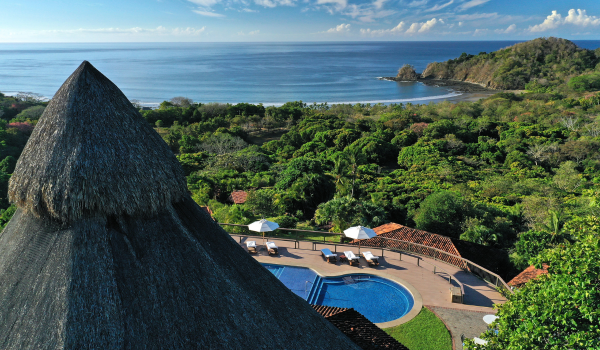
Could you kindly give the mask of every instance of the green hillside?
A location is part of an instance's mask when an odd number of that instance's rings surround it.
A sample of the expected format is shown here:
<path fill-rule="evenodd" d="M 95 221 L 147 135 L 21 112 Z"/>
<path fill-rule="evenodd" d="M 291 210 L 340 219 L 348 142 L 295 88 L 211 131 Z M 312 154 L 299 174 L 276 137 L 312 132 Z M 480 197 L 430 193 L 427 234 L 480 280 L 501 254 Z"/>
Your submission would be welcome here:
<path fill-rule="evenodd" d="M 463 53 L 460 57 L 443 62 L 436 62 L 430 63 L 421 75 L 421 78 L 448 79 L 464 81 L 479 84 L 494 89 L 525 89 L 527 84 L 531 84 L 527 88 L 531 90 L 550 90 L 557 86 L 565 84 L 571 77 L 600 70 L 600 48 L 594 51 L 580 48 L 569 40 L 552 37 L 548 38 L 541 38 L 521 43 L 490 53 L 483 52 L 477 55 L 471 55 Z"/>

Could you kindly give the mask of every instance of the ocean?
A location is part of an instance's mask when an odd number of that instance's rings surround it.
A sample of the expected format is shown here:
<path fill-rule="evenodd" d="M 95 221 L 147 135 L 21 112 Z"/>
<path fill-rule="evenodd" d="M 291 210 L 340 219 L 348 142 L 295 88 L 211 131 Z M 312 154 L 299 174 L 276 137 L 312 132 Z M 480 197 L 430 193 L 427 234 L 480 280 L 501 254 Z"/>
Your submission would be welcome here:
<path fill-rule="evenodd" d="M 119 87 L 129 99 L 139 100 L 143 105 L 152 106 L 176 96 L 188 97 L 196 102 L 249 103 L 262 103 L 266 105 L 280 105 L 286 102 L 300 100 L 307 103 L 426 103 L 455 97 L 460 94 L 442 87 L 426 86 L 420 83 L 383 81 L 376 78 L 384 76 L 395 76 L 402 64 L 412 64 L 419 73 L 432 61 L 442 61 L 457 57 L 462 53 L 477 54 L 482 51 L 489 52 L 512 45 L 516 41 L 470 41 L 466 42 L 305 42 L 283 43 L 42 43 L 0 44 L 0 92 L 7 94 L 22 92 L 34 92 L 50 99 L 60 86 L 83 60 L 88 60 Z M 600 41 L 574 41 L 581 47 L 592 49 L 600 47 Z"/>

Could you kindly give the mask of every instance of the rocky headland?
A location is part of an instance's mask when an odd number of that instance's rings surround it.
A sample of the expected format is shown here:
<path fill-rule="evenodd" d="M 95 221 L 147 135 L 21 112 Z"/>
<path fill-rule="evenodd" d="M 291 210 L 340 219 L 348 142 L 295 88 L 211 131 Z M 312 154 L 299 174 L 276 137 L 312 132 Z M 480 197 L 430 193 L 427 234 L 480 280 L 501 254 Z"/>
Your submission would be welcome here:
<path fill-rule="evenodd" d="M 525 85 L 530 84 L 528 90 L 551 90 L 553 86 L 557 86 L 563 84 L 573 76 L 593 70 L 598 63 L 596 52 L 581 48 L 569 40 L 550 37 L 523 42 L 491 53 L 482 52 L 477 55 L 464 53 L 457 58 L 442 62 L 431 62 L 422 73 L 416 73 L 412 65 L 404 65 L 395 77 L 385 77 L 381 79 L 396 81 L 418 81 L 428 85 L 444 86 L 456 91 L 471 92 L 526 89 Z"/>
<path fill-rule="evenodd" d="M 451 90 L 459 92 L 486 92 L 494 90 L 477 83 L 453 79 L 441 78 L 437 78 L 429 75 L 425 76 L 423 75 L 427 72 L 427 68 L 422 74 L 417 73 L 412 65 L 405 64 L 398 72 L 397 76 L 393 77 L 381 77 L 380 80 L 397 81 L 406 82 L 413 81 L 417 81 L 429 86 L 436 86 L 445 87 Z"/>

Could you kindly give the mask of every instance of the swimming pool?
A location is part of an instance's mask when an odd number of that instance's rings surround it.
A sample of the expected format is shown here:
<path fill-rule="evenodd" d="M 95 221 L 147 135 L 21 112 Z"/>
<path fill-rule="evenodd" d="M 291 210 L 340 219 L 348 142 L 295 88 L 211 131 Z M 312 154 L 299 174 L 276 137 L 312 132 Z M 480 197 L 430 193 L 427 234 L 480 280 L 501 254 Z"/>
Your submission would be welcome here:
<path fill-rule="evenodd" d="M 411 293 L 403 286 L 393 281 L 378 276 L 366 274 L 356 274 L 333 277 L 322 277 L 309 268 L 270 264 L 262 264 L 277 277 L 292 291 L 312 304 L 349 308 L 353 308 L 374 323 L 381 323 L 395 320 L 407 314 L 414 307 L 414 299 Z"/>

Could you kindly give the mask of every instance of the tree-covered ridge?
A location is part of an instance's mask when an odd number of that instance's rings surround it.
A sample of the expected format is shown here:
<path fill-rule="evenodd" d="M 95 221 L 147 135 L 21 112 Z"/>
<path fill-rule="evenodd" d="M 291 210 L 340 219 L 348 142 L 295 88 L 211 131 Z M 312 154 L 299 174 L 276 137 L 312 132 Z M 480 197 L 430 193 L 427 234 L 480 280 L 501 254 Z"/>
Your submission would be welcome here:
<path fill-rule="evenodd" d="M 600 71 L 600 48 L 594 51 L 580 48 L 569 40 L 552 37 L 548 38 L 541 38 L 517 44 L 510 47 L 489 53 L 483 52 L 477 55 L 471 55 L 464 53 L 459 58 L 449 60 L 445 62 L 436 62 L 429 64 L 421 76 L 422 78 L 451 79 L 465 81 L 480 84 L 493 89 L 525 89 L 527 84 L 531 84 L 531 89 L 550 91 L 555 87 L 566 84 L 571 77 L 594 71 Z"/>

